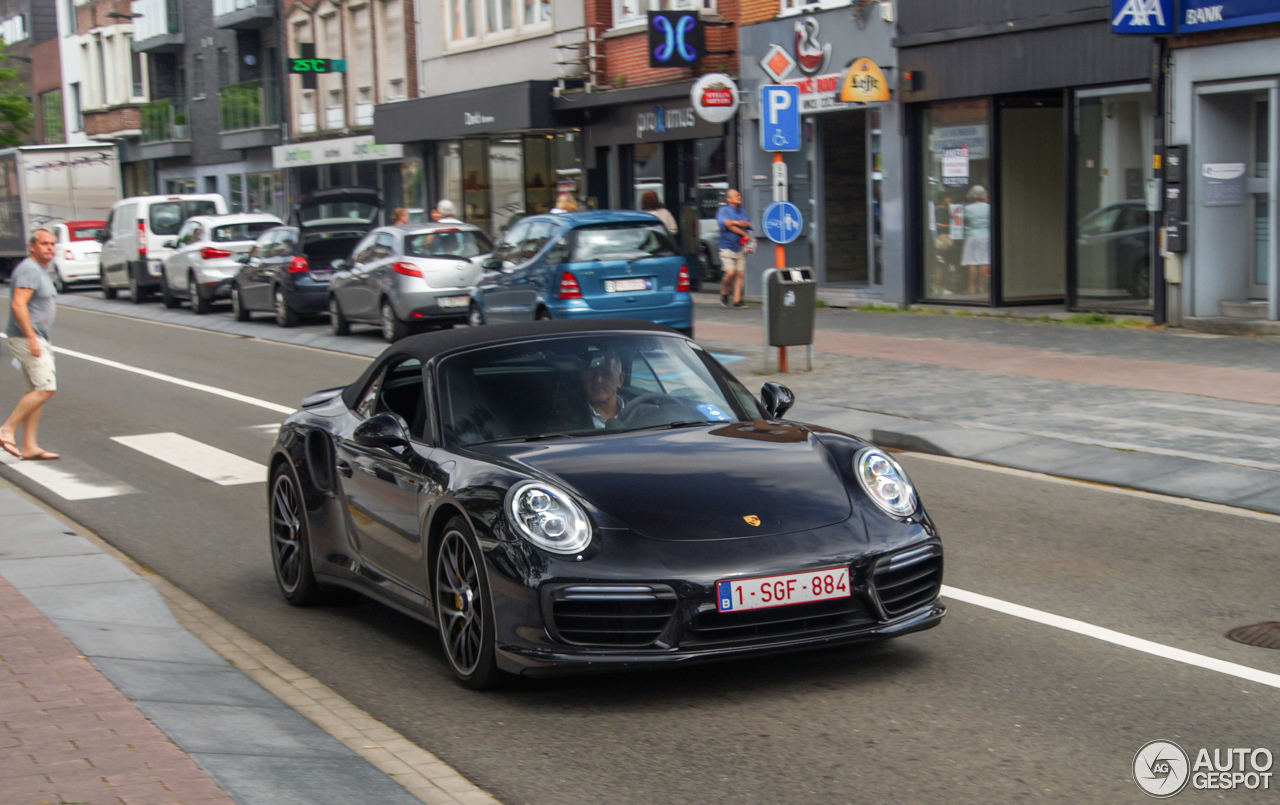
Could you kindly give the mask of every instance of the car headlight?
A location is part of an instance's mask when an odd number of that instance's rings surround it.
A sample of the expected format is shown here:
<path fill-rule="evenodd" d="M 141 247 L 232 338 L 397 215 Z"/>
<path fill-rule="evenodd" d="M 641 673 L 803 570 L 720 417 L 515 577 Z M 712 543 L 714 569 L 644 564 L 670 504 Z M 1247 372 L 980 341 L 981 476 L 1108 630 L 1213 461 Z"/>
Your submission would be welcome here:
<path fill-rule="evenodd" d="M 550 484 L 525 480 L 508 491 L 506 511 L 517 530 L 527 539 L 539 547 L 557 554 L 576 554 L 590 543 L 591 531 L 587 515 L 565 492 Z"/>
<path fill-rule="evenodd" d="M 859 451 L 854 459 L 854 470 L 861 485 L 874 502 L 888 514 L 898 517 L 910 516 L 916 510 L 918 503 L 915 491 L 905 471 L 890 457 L 879 448 L 867 447 Z"/>

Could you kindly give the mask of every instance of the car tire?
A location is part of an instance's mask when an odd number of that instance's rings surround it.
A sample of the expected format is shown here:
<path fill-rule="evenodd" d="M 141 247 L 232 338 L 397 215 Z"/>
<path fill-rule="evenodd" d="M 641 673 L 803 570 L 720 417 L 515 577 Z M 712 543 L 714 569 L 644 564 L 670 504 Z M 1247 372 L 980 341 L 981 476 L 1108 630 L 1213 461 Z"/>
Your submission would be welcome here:
<path fill-rule="evenodd" d="M 251 318 L 251 313 L 243 304 L 238 286 L 233 283 L 231 295 L 232 309 L 233 315 L 236 321 L 243 322 L 248 322 Z"/>
<path fill-rule="evenodd" d="M 57 266 L 51 264 L 50 271 L 51 279 L 55 289 L 58 294 L 65 294 L 67 291 L 67 285 L 63 279 L 60 271 Z"/>
<path fill-rule="evenodd" d="M 350 334 L 350 322 L 343 314 L 341 310 L 340 304 L 335 296 L 330 296 L 328 306 L 329 312 L 331 333 L 336 336 L 345 336 Z"/>
<path fill-rule="evenodd" d="M 380 315 L 381 331 L 384 339 L 390 343 L 395 343 L 408 335 L 409 328 L 407 324 L 399 320 L 395 315 L 394 310 L 390 302 L 384 299 L 380 309 Z"/>
<path fill-rule="evenodd" d="M 275 315 L 275 320 L 278 326 L 285 328 L 290 328 L 297 325 L 299 320 L 298 314 L 289 307 L 283 291 L 278 285 L 273 290 L 273 307 Z"/>
<path fill-rule="evenodd" d="M 141 282 L 136 270 L 131 269 L 128 280 L 128 286 L 131 297 L 132 304 L 142 304 L 146 299 L 147 293 L 142 287 Z"/>
<path fill-rule="evenodd" d="M 480 690 L 502 684 L 506 675 L 496 667 L 495 626 L 488 582 L 478 544 L 466 521 L 460 517 L 454 517 L 445 525 L 440 545 L 435 553 L 433 578 L 434 604 L 439 632 L 446 659 L 456 680 L 465 687 Z"/>
<path fill-rule="evenodd" d="M 323 595 L 313 572 L 304 500 L 300 486 L 287 465 L 281 463 L 272 474 L 269 519 L 270 547 L 277 583 L 285 600 L 291 605 L 301 607 L 318 603 Z"/>
<path fill-rule="evenodd" d="M 180 305 L 180 300 L 174 296 L 167 280 L 167 272 L 162 271 L 161 276 L 161 297 L 164 307 L 168 309 L 177 309 Z"/>
<path fill-rule="evenodd" d="M 117 298 L 118 294 L 118 290 L 110 285 L 107 278 L 105 268 L 101 272 L 101 288 L 104 299 L 113 300 Z"/>
<path fill-rule="evenodd" d="M 193 273 L 188 278 L 188 283 L 187 288 L 190 299 L 190 304 L 192 311 L 198 315 L 205 315 L 210 312 L 212 304 L 210 300 L 201 295 L 198 284 Z"/>
<path fill-rule="evenodd" d="M 549 321 L 553 320 L 553 317 L 547 308 L 540 308 L 534 318 L 538 321 Z"/>
<path fill-rule="evenodd" d="M 478 305 L 473 302 L 471 305 L 468 316 L 468 325 L 474 327 L 482 326 L 486 323 L 484 314 L 480 309 Z"/>

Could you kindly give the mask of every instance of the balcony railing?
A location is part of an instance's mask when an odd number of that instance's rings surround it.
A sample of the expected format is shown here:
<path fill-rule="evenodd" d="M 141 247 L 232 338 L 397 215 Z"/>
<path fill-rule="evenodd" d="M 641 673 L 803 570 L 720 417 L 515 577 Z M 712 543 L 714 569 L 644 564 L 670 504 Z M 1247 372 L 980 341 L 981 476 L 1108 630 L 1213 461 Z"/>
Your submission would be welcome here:
<path fill-rule="evenodd" d="M 140 112 L 141 144 L 186 140 L 190 139 L 185 103 L 180 99 L 164 99 L 141 105 Z"/>
<path fill-rule="evenodd" d="M 213 11 L 214 17 L 252 8 L 274 8 L 277 0 L 213 0 Z"/>
<path fill-rule="evenodd" d="M 275 126 L 280 123 L 278 94 L 275 84 L 261 80 L 253 80 L 223 87 L 220 91 L 221 129 L 222 133 Z"/>

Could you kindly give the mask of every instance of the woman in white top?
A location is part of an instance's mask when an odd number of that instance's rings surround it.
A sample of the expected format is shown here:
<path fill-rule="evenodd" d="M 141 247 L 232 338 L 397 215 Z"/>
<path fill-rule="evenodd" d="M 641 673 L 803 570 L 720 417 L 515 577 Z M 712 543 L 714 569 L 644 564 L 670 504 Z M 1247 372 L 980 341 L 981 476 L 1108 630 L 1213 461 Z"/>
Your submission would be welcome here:
<path fill-rule="evenodd" d="M 643 193 L 641 197 L 641 209 L 652 214 L 661 220 L 667 231 L 674 236 L 678 230 L 677 224 L 672 213 L 662 206 L 655 191 L 650 190 Z"/>

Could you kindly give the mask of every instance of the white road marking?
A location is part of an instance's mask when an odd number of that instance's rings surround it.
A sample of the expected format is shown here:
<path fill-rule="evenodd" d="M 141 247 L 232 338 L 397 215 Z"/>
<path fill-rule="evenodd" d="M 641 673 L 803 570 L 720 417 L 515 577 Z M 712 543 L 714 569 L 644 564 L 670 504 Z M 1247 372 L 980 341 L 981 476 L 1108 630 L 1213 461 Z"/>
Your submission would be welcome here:
<path fill-rule="evenodd" d="M 166 432 L 129 436 L 112 437 L 112 440 L 222 486 L 262 482 L 266 481 L 268 467 L 176 433 Z"/>
<path fill-rule="evenodd" d="M 16 472 L 43 486 L 55 494 L 67 500 L 84 500 L 105 498 L 138 493 L 137 489 L 112 476 L 76 459 L 64 457 L 55 461 L 22 460 L 0 450 L 0 462 L 9 466 Z"/>
<path fill-rule="evenodd" d="M 53 349 L 55 353 L 62 354 L 146 377 L 256 406 L 287 415 L 294 413 L 296 409 L 227 390 L 187 380 L 118 362 L 55 346 Z M 0 337 L 8 337 L 0 333 Z"/>
<path fill-rule="evenodd" d="M 1172 647 L 1083 622 L 983 595 L 943 585 L 942 596 L 1041 624 L 1064 630 L 1144 653 L 1280 689 L 1280 675 Z"/>

